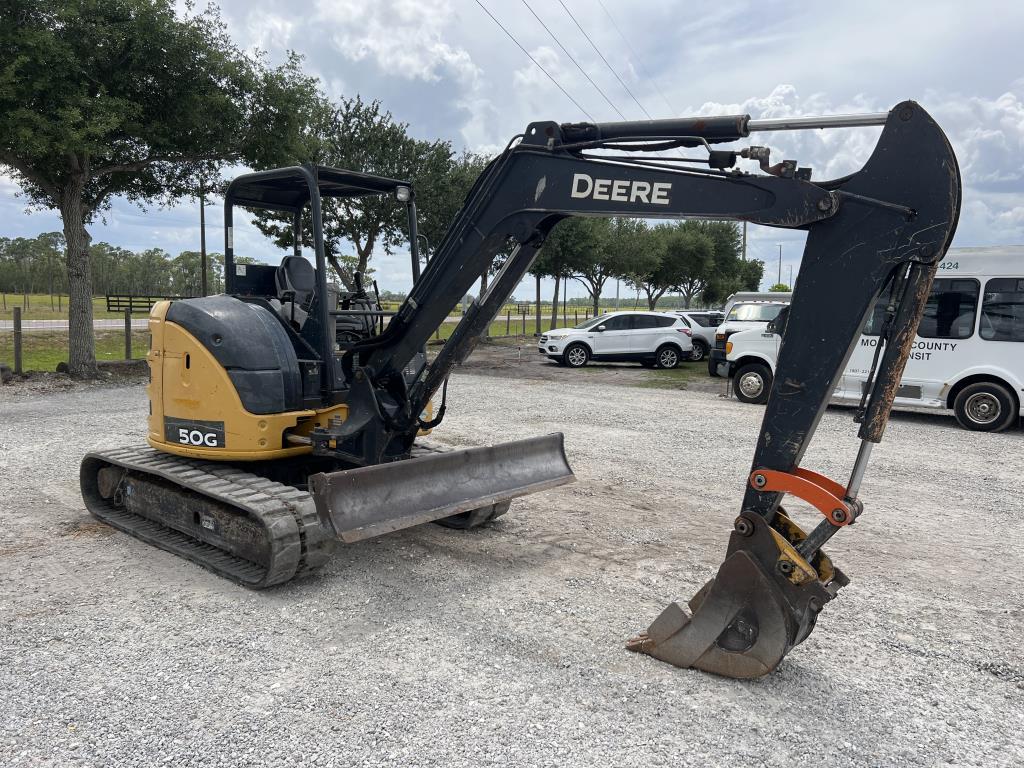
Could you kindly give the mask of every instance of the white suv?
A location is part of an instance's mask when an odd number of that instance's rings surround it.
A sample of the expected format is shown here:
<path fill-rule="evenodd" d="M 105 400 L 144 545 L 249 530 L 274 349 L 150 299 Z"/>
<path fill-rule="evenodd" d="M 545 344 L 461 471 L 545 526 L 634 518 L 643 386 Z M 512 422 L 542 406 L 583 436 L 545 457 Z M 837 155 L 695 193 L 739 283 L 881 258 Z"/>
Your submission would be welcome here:
<path fill-rule="evenodd" d="M 582 367 L 589 361 L 638 361 L 646 367 L 676 368 L 680 361 L 689 359 L 693 348 L 690 329 L 682 318 L 673 313 L 653 312 L 614 312 L 590 319 L 573 328 L 559 328 L 546 333 L 539 338 L 539 352 L 561 364 L 574 368 Z"/>

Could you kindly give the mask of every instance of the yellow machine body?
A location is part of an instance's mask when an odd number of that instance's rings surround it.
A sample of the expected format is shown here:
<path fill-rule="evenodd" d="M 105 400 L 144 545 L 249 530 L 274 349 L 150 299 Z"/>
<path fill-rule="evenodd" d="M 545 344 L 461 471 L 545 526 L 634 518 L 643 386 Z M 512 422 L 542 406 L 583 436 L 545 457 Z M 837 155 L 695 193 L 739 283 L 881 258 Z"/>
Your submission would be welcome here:
<path fill-rule="evenodd" d="M 308 436 L 315 427 L 326 427 L 332 418 L 347 418 L 348 408 L 344 404 L 316 410 L 296 410 L 273 414 L 253 414 L 246 410 L 226 370 L 200 341 L 179 325 L 165 319 L 171 301 L 162 301 L 155 304 L 149 316 L 150 346 L 147 359 L 150 370 L 150 381 L 147 390 L 150 406 L 147 441 L 153 447 L 161 451 L 191 458 L 220 461 L 255 461 L 272 460 L 310 454 L 312 446 L 290 444 L 286 435 Z M 168 416 L 172 424 L 223 423 L 222 445 L 211 447 L 203 444 L 202 435 L 186 427 L 168 426 Z M 424 414 L 425 419 L 433 418 L 432 402 Z"/>
<path fill-rule="evenodd" d="M 153 306 L 149 320 L 151 339 L 147 360 L 150 368 L 150 382 L 147 388 L 150 406 L 148 443 L 158 450 L 192 458 L 223 461 L 251 461 L 279 459 L 311 453 L 311 446 L 287 444 L 286 433 L 307 436 L 314 426 L 325 426 L 332 417 L 347 417 L 347 406 L 341 405 L 322 410 L 301 410 L 272 414 L 254 414 L 246 411 L 227 372 L 207 349 L 191 334 L 165 317 L 170 301 L 162 301 Z M 190 439 L 189 430 L 168 435 L 167 417 L 184 422 L 223 422 L 223 447 L 204 447 L 201 439 Z"/>

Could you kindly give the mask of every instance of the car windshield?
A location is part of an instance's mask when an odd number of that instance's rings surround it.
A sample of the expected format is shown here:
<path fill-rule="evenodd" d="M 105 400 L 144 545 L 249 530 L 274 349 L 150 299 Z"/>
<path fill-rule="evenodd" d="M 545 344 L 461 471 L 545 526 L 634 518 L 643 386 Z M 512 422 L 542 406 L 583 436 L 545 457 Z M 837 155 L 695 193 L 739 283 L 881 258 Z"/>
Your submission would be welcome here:
<path fill-rule="evenodd" d="M 574 325 L 574 329 L 586 329 L 592 327 L 605 320 L 609 316 L 605 315 L 603 315 L 587 320 L 575 326 Z"/>
<path fill-rule="evenodd" d="M 727 319 L 733 321 L 767 322 L 775 319 L 778 314 L 784 305 L 780 304 L 754 303 L 749 304 L 738 304 L 733 307 L 730 312 Z"/>

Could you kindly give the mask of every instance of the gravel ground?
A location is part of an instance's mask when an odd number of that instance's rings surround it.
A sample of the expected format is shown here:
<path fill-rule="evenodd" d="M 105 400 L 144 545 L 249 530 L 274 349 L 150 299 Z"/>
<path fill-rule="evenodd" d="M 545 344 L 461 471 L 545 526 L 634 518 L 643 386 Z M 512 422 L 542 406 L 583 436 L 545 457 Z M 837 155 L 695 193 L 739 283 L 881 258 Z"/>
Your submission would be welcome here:
<path fill-rule="evenodd" d="M 625 651 L 622 644 L 673 599 L 689 597 L 719 565 L 748 467 L 762 409 L 706 394 L 460 375 L 452 379 L 449 418 L 435 437 L 457 446 L 562 430 L 580 482 L 517 502 L 510 513 L 489 529 L 461 533 L 430 525 L 344 548 L 316 578 L 253 594 L 92 521 L 77 494 L 77 466 L 84 451 L 141 441 L 146 403 L 141 385 L 0 398 L 0 765 L 336 765 L 341 766 L 1024 765 L 1024 676 L 1020 640 L 1022 621 L 1021 432 L 990 435 L 962 432 L 950 418 L 909 414 L 894 417 L 862 489 L 868 512 L 829 549 L 854 582 L 826 607 L 815 633 L 768 678 L 743 683 L 677 669 Z M 849 411 L 831 410 L 805 464 L 843 479 L 856 451 Z"/>

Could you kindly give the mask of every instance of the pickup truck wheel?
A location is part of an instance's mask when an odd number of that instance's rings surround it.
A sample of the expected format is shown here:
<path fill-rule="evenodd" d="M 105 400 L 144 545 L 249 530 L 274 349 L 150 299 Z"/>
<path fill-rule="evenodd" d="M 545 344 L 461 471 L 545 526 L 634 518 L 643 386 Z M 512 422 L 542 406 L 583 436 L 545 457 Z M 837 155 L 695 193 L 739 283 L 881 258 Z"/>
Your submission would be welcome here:
<path fill-rule="evenodd" d="M 954 412 L 958 422 L 964 428 L 969 430 L 995 432 L 1002 431 L 1011 425 L 1017 417 L 1017 406 L 1011 393 L 1003 385 L 993 382 L 979 382 L 968 386 L 959 392 L 954 402 Z"/>
<path fill-rule="evenodd" d="M 680 352 L 677 347 L 670 344 L 665 344 L 656 351 L 656 366 L 661 369 L 673 369 L 678 366 L 681 358 Z"/>
<path fill-rule="evenodd" d="M 737 370 L 733 378 L 733 387 L 736 398 L 745 403 L 762 404 L 767 402 L 773 380 L 773 376 L 768 367 L 760 363 L 748 363 Z"/>
<path fill-rule="evenodd" d="M 699 362 L 705 359 L 709 352 L 708 345 L 702 341 L 694 340 L 693 347 L 690 357 L 690 361 Z"/>
<path fill-rule="evenodd" d="M 562 357 L 565 364 L 571 368 L 579 368 L 584 366 L 589 360 L 590 355 L 589 351 L 585 345 L 581 343 L 572 343 L 565 350 Z"/>

